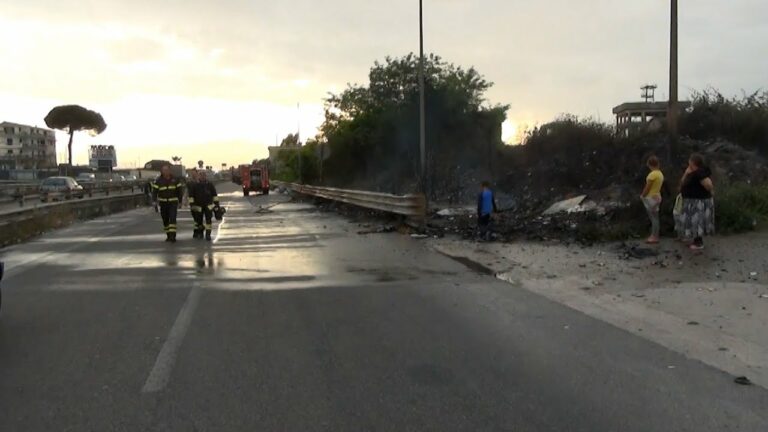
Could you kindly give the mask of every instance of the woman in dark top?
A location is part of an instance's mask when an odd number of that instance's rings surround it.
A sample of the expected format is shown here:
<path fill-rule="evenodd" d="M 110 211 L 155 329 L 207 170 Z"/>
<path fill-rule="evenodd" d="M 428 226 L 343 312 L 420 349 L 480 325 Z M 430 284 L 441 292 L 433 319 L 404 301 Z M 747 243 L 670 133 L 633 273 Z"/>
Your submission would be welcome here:
<path fill-rule="evenodd" d="M 689 160 L 689 165 L 681 181 L 681 193 L 683 200 L 683 206 L 681 214 L 676 222 L 678 234 L 683 239 L 693 239 L 693 243 L 689 246 L 693 250 L 700 250 L 704 248 L 703 237 L 715 233 L 715 211 L 713 195 L 714 187 L 711 178 L 711 170 L 705 166 L 703 156 L 694 153 Z"/>

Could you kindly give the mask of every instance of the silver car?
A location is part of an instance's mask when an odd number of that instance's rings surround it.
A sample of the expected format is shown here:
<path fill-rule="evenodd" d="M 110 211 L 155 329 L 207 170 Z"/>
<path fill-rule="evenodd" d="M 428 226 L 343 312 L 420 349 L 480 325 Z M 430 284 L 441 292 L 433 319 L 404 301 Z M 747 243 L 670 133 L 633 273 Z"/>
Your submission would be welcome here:
<path fill-rule="evenodd" d="M 70 177 L 51 177 L 46 179 L 41 183 L 39 191 L 40 198 L 42 202 L 54 200 L 78 198 L 80 199 L 84 198 L 85 194 L 83 187 L 79 185 L 75 179 Z"/>

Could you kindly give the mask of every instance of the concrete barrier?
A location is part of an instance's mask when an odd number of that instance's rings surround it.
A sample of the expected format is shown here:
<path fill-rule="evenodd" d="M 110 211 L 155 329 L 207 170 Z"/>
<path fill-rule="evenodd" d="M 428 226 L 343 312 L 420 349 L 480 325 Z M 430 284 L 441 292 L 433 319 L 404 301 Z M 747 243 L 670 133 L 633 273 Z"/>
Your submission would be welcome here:
<path fill-rule="evenodd" d="M 0 247 L 21 242 L 39 235 L 45 232 L 64 227 L 77 221 L 86 220 L 147 206 L 147 198 L 144 194 L 138 193 L 137 194 L 97 198 L 64 202 L 58 205 L 48 206 L 13 212 L 0 217 Z"/>

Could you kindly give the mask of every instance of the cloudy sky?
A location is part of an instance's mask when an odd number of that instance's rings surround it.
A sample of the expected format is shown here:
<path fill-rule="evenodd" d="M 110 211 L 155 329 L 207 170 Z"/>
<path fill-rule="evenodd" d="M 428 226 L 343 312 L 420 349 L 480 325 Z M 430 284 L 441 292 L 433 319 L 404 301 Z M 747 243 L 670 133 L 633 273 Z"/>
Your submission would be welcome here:
<path fill-rule="evenodd" d="M 0 0 L 0 120 L 40 125 L 51 106 L 76 103 L 101 112 L 110 126 L 100 137 L 76 136 L 75 161 L 85 162 L 87 144 L 116 144 L 121 165 L 127 166 L 155 158 L 183 157 L 187 165 L 202 158 L 209 164 L 243 163 L 266 155 L 266 146 L 300 126 L 303 136 L 313 135 L 322 119 L 322 98 L 351 82 L 364 83 L 371 63 L 388 55 L 402 55 L 418 49 L 418 0 Z M 641 83 L 659 83 L 659 100 L 667 95 L 669 0 L 622 1 L 616 0 L 424 0 L 426 49 L 462 66 L 474 66 L 496 84 L 488 95 L 491 102 L 511 104 L 504 137 L 512 142 L 516 131 L 566 112 L 611 121 L 611 106 L 639 98 Z M 680 67 L 681 95 L 713 85 L 728 95 L 768 87 L 768 3 L 764 0 L 682 0 L 680 14 Z"/>

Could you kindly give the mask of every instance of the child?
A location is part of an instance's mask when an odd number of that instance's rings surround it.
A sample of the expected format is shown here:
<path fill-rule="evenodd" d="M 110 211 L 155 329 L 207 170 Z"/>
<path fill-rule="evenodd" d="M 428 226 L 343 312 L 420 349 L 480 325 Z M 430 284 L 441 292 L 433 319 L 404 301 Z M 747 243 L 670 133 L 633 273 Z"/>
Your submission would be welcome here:
<path fill-rule="evenodd" d="M 652 244 L 658 244 L 660 236 L 660 228 L 659 211 L 662 200 L 661 191 L 664 180 L 664 176 L 660 168 L 660 160 L 655 156 L 650 156 L 647 162 L 647 166 L 651 172 L 647 176 L 645 186 L 641 194 L 641 198 L 651 221 L 652 229 L 651 234 L 645 243 Z"/>
<path fill-rule="evenodd" d="M 481 184 L 481 191 L 478 197 L 478 205 L 477 209 L 478 221 L 478 233 L 481 240 L 491 240 L 491 234 L 490 227 L 492 214 L 497 212 L 496 200 L 493 192 L 490 188 L 490 183 L 484 180 Z"/>

